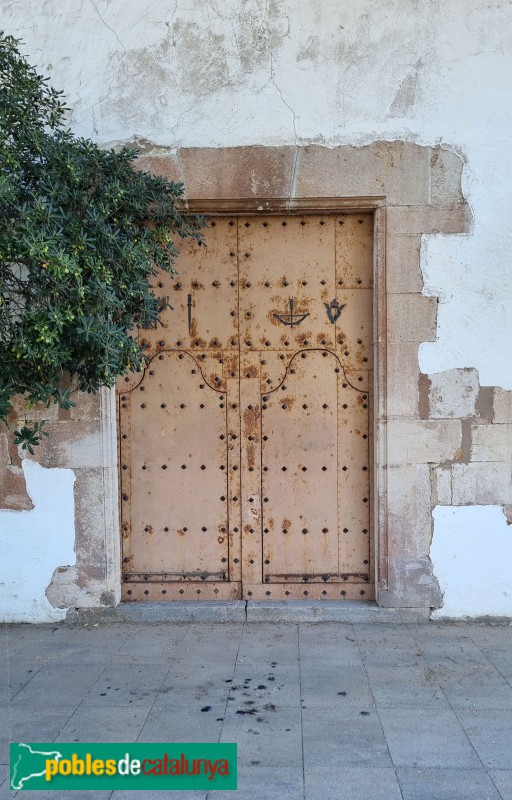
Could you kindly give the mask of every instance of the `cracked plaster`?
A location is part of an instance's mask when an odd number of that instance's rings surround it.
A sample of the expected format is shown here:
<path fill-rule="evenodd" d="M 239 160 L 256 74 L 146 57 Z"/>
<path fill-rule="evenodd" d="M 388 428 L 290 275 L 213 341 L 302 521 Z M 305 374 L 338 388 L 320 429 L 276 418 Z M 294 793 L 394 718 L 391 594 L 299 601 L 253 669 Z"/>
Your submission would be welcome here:
<path fill-rule="evenodd" d="M 329 147 L 346 144 L 360 147 L 375 141 L 404 141 L 453 149 L 463 161 L 462 189 L 474 215 L 470 234 L 421 236 L 422 293 L 439 298 L 436 339 L 419 346 L 420 371 L 431 376 L 451 370 L 477 370 L 481 385 L 512 389 L 512 284 L 508 266 L 512 237 L 509 210 L 512 198 L 512 163 L 509 156 L 510 107 L 509 98 L 511 4 L 468 0 L 388 0 L 341 5 L 335 0 L 299 2 L 237 0 L 167 4 L 157 0 L 149 7 L 112 0 L 19 0 L 2 4 L 0 27 L 25 39 L 25 50 L 68 98 L 72 129 L 105 145 L 142 140 L 146 149 L 171 153 L 186 148 L 322 144 Z M 501 546 L 503 533 L 501 518 L 477 505 L 453 516 L 439 512 L 433 550 L 445 535 L 443 546 L 464 548 L 463 528 L 470 539 L 484 522 L 489 551 Z M 446 581 L 446 565 L 457 572 L 462 559 L 436 555 L 433 560 L 440 582 Z M 291 191 L 293 195 L 302 150 L 296 149 Z M 451 607 L 449 580 L 444 601 Z M 431 199 L 442 188 L 431 185 Z"/>

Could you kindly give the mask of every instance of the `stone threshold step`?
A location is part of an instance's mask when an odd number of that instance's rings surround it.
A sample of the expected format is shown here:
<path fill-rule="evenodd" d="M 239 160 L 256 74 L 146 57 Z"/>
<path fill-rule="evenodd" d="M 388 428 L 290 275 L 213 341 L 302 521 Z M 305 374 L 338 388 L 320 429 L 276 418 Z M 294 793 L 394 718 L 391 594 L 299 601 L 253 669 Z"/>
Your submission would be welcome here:
<path fill-rule="evenodd" d="M 172 623 L 221 623 L 244 622 L 303 623 L 326 622 L 365 623 L 413 623 L 428 622 L 430 610 L 426 608 L 383 608 L 372 602 L 348 601 L 175 601 L 121 603 L 117 608 L 86 608 L 70 610 L 67 615 L 67 622 L 93 623 L 97 622 Z"/>

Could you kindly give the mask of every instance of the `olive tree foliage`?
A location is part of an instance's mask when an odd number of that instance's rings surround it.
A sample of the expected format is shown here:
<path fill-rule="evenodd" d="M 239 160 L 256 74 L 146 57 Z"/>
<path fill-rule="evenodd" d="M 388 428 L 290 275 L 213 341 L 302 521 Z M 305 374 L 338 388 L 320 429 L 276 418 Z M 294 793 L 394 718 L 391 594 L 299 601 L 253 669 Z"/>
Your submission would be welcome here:
<path fill-rule="evenodd" d="M 144 349 L 134 330 L 155 326 L 163 309 L 170 306 L 167 298 L 155 295 L 153 278 L 161 269 L 175 275 L 176 238 L 191 237 L 201 243 L 201 217 L 187 215 L 183 199 L 183 185 L 134 170 L 135 150 L 104 150 L 88 139 L 76 137 L 64 124 L 66 111 L 60 91 L 54 90 L 20 53 L 19 40 L 0 32 L 0 418 L 9 425 L 15 395 L 23 397 L 26 418 L 16 422 L 15 443 L 32 452 L 45 433 L 43 423 L 30 420 L 30 410 L 36 403 L 70 408 L 74 391 L 95 392 L 102 386 L 113 386 L 117 375 L 141 369 L 145 362 Z"/>

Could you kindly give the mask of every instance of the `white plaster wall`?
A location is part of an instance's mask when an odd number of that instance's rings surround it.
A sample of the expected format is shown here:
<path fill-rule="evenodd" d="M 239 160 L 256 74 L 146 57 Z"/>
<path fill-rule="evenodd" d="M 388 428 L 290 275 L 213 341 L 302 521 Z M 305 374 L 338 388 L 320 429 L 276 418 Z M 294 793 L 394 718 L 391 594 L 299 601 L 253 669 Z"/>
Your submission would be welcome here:
<path fill-rule="evenodd" d="M 165 148 L 309 143 L 362 145 L 380 139 L 449 146 L 464 158 L 463 188 L 475 216 L 471 235 L 424 237 L 421 254 L 426 294 L 440 296 L 437 340 L 420 345 L 420 368 L 427 374 L 458 368 L 478 369 L 480 384 L 512 389 L 512 271 L 509 264 L 512 247 L 512 125 L 510 99 L 512 75 L 512 4 L 507 0 L 219 0 L 153 0 L 150 4 L 129 0 L 4 0 L 0 13 L 0 28 L 24 38 L 26 52 L 68 97 L 72 129 L 103 144 L 137 140 Z M 463 545 L 463 529 L 470 538 L 485 518 L 485 537 L 490 552 L 502 543 L 503 522 L 497 510 L 476 508 L 438 510 L 436 534 Z M 435 573 L 457 586 L 461 559 L 436 559 Z"/>
<path fill-rule="evenodd" d="M 23 468 L 28 493 L 34 505 L 31 511 L 0 510 L 0 622 L 26 622 L 35 623 L 50 622 L 65 619 L 67 608 L 54 608 L 46 598 L 45 592 L 57 567 L 75 564 L 74 543 L 75 539 L 73 486 L 75 477 L 71 469 L 47 469 L 34 462 L 24 459 Z"/>
<path fill-rule="evenodd" d="M 442 144 L 452 147 L 465 158 L 464 189 L 475 215 L 472 236 L 432 237 L 425 241 L 422 254 L 426 293 L 440 296 L 438 341 L 420 346 L 420 367 L 425 374 L 458 367 L 474 367 L 479 371 L 481 384 L 512 388 L 512 333 L 510 259 L 512 236 L 509 209 L 512 199 L 510 82 L 512 78 L 512 4 L 506 0 L 266 0 L 154 0 L 149 4 L 131 0 L 3 0 L 0 27 L 25 39 L 27 53 L 65 92 L 71 109 L 70 120 L 74 130 L 104 143 L 142 139 L 163 147 L 306 143 L 365 144 L 378 139 L 403 139 L 422 144 Z"/>
<path fill-rule="evenodd" d="M 479 616 L 512 617 L 512 525 L 508 524 L 501 508 L 494 506 L 451 507 L 439 506 L 434 509 L 434 533 L 430 552 L 434 573 L 438 578 L 443 596 L 443 607 L 433 613 L 433 619 L 461 618 Z"/>

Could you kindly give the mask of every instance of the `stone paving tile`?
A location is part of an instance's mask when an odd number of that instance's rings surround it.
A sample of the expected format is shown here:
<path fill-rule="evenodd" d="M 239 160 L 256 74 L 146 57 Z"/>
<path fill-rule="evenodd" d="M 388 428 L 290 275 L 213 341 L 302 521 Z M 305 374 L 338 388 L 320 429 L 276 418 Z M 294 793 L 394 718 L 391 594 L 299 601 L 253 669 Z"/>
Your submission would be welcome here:
<path fill-rule="evenodd" d="M 10 793 L 10 797 L 27 797 L 31 800 L 92 800 L 91 794 L 95 800 L 109 800 L 112 793 L 111 790 L 90 792 L 92 791 L 51 790 L 47 791 L 31 790 L 29 794 L 17 792 Z"/>
<path fill-rule="evenodd" d="M 36 676 L 40 669 L 40 667 L 36 665 L 31 661 L 24 662 L 20 661 L 10 667 L 6 676 L 8 683 L 7 687 L 0 686 L 0 697 L 5 692 L 9 700 L 14 698 L 19 692 L 25 686 Z"/>
<path fill-rule="evenodd" d="M 478 670 L 459 680 L 449 681 L 445 679 L 440 681 L 443 692 L 453 709 L 510 709 L 512 715 L 512 686 L 496 672 L 489 670 Z"/>
<path fill-rule="evenodd" d="M 172 664 L 170 669 L 161 686 L 155 701 L 155 705 L 163 707 L 173 706 L 206 705 L 226 704 L 233 680 L 234 664 L 219 667 L 216 663 L 209 667 L 204 664 L 196 664 L 192 661 L 189 665 L 183 664 Z"/>
<path fill-rule="evenodd" d="M 196 703 L 189 706 L 171 706 L 162 708 L 155 706 L 150 710 L 137 741 L 141 742 L 218 742 L 220 737 L 226 711 L 225 704 L 209 706 Z"/>
<path fill-rule="evenodd" d="M 284 706 L 286 705 L 300 707 L 300 689 L 299 660 L 287 663 L 272 661 L 261 662 L 244 659 L 237 661 L 230 693 L 230 702 L 239 702 L 250 699 L 264 700 Z"/>
<path fill-rule="evenodd" d="M 217 624 L 190 624 L 183 640 L 182 657 L 185 661 L 191 657 L 204 657 L 212 661 L 223 660 L 228 660 L 235 656 L 239 649 L 244 625 L 236 623 L 226 623 L 221 625 Z"/>
<path fill-rule="evenodd" d="M 73 650 L 74 641 L 77 635 L 77 630 L 67 627 L 59 628 L 44 626 L 41 631 L 38 626 L 28 626 L 13 632 L 8 636 L 6 652 L 10 664 L 14 665 L 19 661 L 32 661 L 40 666 L 51 662 Z"/>
<path fill-rule="evenodd" d="M 509 680 L 512 679 L 512 626 L 503 627 L 487 626 L 483 627 L 477 626 L 471 626 L 469 629 L 469 634 L 475 643 L 481 650 L 492 665 L 499 671 L 501 675 Z"/>
<path fill-rule="evenodd" d="M 239 765 L 238 772 L 237 791 L 212 791 L 209 795 L 208 800 L 302 800 L 303 794 L 303 782 L 302 767 L 297 768 L 283 767 L 268 769 L 264 766 L 253 766 Z"/>
<path fill-rule="evenodd" d="M 188 627 L 187 625 L 173 625 L 163 624 L 138 629 L 130 633 L 117 651 L 112 657 L 112 662 L 127 663 L 135 662 L 160 664 L 164 662 L 170 662 L 180 657 Z"/>
<path fill-rule="evenodd" d="M 173 791 L 158 790 L 154 791 L 144 791 L 143 796 L 144 800 L 206 800 L 208 796 L 207 792 L 193 791 L 185 790 L 187 791 L 171 790 Z M 111 800 L 136 800 L 137 795 L 134 795 L 134 791 L 126 791 L 118 790 L 111 793 Z M 220 792 L 215 791 L 212 795 L 212 800 L 219 797 Z M 235 792 L 230 792 L 232 800 L 235 800 Z"/>
<path fill-rule="evenodd" d="M 501 800 L 491 779 L 484 770 L 450 769 L 409 769 L 397 769 L 398 778 L 402 792 L 403 800 Z"/>
<path fill-rule="evenodd" d="M 31 742 L 35 741 L 50 742 L 54 740 L 70 718 L 75 710 L 74 706 L 70 707 L 62 706 L 54 698 L 47 701 L 50 703 L 47 707 L 39 707 L 11 706 L 10 715 L 6 715 L 7 725 L 7 735 L 8 741 L 20 741 Z M 0 762 L 8 763 L 2 754 L 4 750 L 0 744 Z M 0 717 L 0 732 L 2 727 L 2 721 Z"/>
<path fill-rule="evenodd" d="M 82 705 L 78 708 L 59 733 L 55 741 L 66 742 L 109 742 L 136 741 L 138 736 L 142 729 L 149 712 L 151 706 L 112 706 L 98 707 Z"/>
<path fill-rule="evenodd" d="M 376 711 L 363 709 L 360 711 L 354 708 L 342 709 L 331 709 L 323 708 L 321 715 L 316 708 L 307 709 L 302 711 L 304 759 L 306 770 L 316 766 L 328 770 L 334 763 L 338 766 L 358 766 L 391 767 L 392 763 L 380 721 Z"/>
<path fill-rule="evenodd" d="M 356 664 L 360 663 L 359 647 L 354 630 L 353 625 L 348 623 L 341 623 L 328 622 L 324 623 L 303 623 L 299 625 L 299 651 L 301 658 L 309 659 L 318 656 L 327 660 L 333 659 L 341 663 L 351 663 Z"/>
<path fill-rule="evenodd" d="M 512 769 L 504 770 L 490 770 L 489 774 L 501 796 L 502 800 L 512 800 Z"/>
<path fill-rule="evenodd" d="M 373 695 L 378 708 L 389 708 L 426 706 L 440 708 L 449 708 L 449 704 L 440 687 L 433 677 L 432 671 L 425 662 L 420 661 L 412 666 L 366 665 Z"/>
<path fill-rule="evenodd" d="M 403 800 L 395 770 L 394 768 L 357 767 L 341 767 L 333 763 L 329 768 L 309 767 L 305 774 L 305 800 L 351 800 Z"/>
<path fill-rule="evenodd" d="M 9 743 L 12 739 L 11 732 L 11 725 L 9 711 L 9 707 L 4 705 L 0 707 L 0 765 L 8 764 L 9 758 Z"/>
<path fill-rule="evenodd" d="M 18 794 L 17 792 L 11 792 L 9 788 L 9 783 L 6 774 L 0 771 L 0 800 L 10 800 Z"/>
<path fill-rule="evenodd" d="M 43 707 L 56 702 L 60 703 L 65 706 L 78 706 L 84 696 L 96 682 L 105 668 L 103 664 L 92 664 L 84 666 L 73 665 L 73 667 L 65 669 L 56 665 L 42 667 L 37 674 L 12 700 L 13 708 L 20 705 L 35 707 L 39 706 Z"/>
<path fill-rule="evenodd" d="M 512 770 L 512 714 L 510 710 L 484 709 L 471 710 L 467 709 L 457 709 L 456 713 L 464 730 L 483 763 L 487 768 Z"/>
<path fill-rule="evenodd" d="M 169 669 L 169 665 L 121 664 L 109 664 L 84 698 L 83 703 L 88 706 L 100 706 L 107 705 L 111 706 L 136 705 L 147 706 L 153 703 L 162 686 Z"/>
<path fill-rule="evenodd" d="M 300 708 L 279 707 L 269 710 L 261 708 L 254 714 L 237 714 L 238 709 L 228 707 L 221 735 L 221 742 L 236 742 L 238 746 L 238 763 L 250 766 L 281 767 L 302 767 L 301 718 Z"/>
<path fill-rule="evenodd" d="M 481 763 L 469 742 L 458 720 L 453 711 L 431 708 L 418 708 L 411 709 L 398 708 L 392 709 L 380 709 L 379 714 L 394 765 L 398 767 L 441 767 L 445 766 L 471 768 L 481 768 Z"/>
<path fill-rule="evenodd" d="M 293 663 L 298 660 L 299 652 L 298 640 L 299 641 L 297 625 L 287 624 L 279 624 L 273 625 L 257 623 L 253 623 L 245 627 L 240 643 L 238 654 L 238 660 L 270 662 L 276 661 L 278 664 Z"/>
<path fill-rule="evenodd" d="M 304 704 L 310 707 L 330 706 L 334 705 L 341 709 L 346 707 L 355 706 L 360 709 L 370 708 L 376 706 L 365 668 L 361 666 L 353 666 L 341 668 L 337 665 L 321 666 L 301 664 L 301 696 Z"/>

